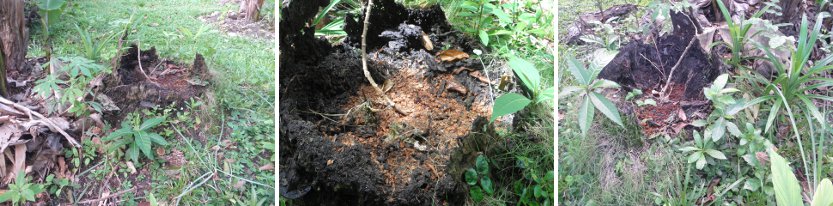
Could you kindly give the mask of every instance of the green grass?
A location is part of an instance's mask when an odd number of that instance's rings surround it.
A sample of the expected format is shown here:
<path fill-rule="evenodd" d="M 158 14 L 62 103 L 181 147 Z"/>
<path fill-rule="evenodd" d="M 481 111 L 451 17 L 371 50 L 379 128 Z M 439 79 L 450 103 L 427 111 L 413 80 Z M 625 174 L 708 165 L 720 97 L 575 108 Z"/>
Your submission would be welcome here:
<path fill-rule="evenodd" d="M 180 204 L 190 205 L 205 204 L 224 205 L 249 201 L 253 199 L 272 203 L 274 195 L 274 171 L 257 169 L 266 164 L 274 164 L 274 108 L 275 86 L 274 40 L 227 36 L 218 30 L 217 26 L 200 21 L 197 17 L 215 12 L 235 11 L 240 7 L 230 4 L 222 5 L 212 0 L 180 0 L 162 1 L 140 0 L 122 0 L 118 1 L 74 1 L 52 29 L 54 56 L 82 56 L 83 46 L 74 28 L 75 23 L 82 28 L 90 27 L 92 37 L 99 40 L 119 30 L 121 21 L 125 21 L 133 14 L 143 17 L 142 24 L 128 35 L 128 43 L 141 43 L 142 49 L 156 48 L 160 57 L 191 65 L 196 52 L 205 55 L 207 65 L 214 75 L 214 84 L 210 86 L 213 94 L 204 102 L 208 107 L 193 108 L 192 115 L 184 118 L 192 121 L 169 121 L 163 134 L 172 145 L 165 147 L 166 151 L 179 150 L 183 152 L 187 163 L 178 169 L 165 168 L 156 161 L 136 167 L 149 169 L 152 188 L 144 194 L 153 193 L 157 200 L 172 203 L 181 195 Z M 45 55 L 41 28 L 35 27 L 30 30 L 32 40 L 29 49 L 28 57 L 36 57 Z M 116 41 L 105 45 L 102 53 L 106 66 L 116 53 Z M 124 164 L 102 157 L 106 162 L 102 169 L 123 169 Z M 193 32 L 205 30 L 200 36 L 188 35 L 186 30 Z M 94 175 L 100 180 L 103 176 L 99 172 L 93 171 L 84 175 Z M 205 173 L 216 173 L 216 177 L 199 179 Z M 201 125 L 194 122 L 195 117 L 203 117 Z M 248 182 L 239 187 L 234 187 L 240 181 Z M 135 194 L 136 198 L 143 199 L 145 195 Z M 137 184 L 126 180 L 124 184 Z M 87 191 L 96 195 L 100 191 Z M 79 193 L 83 185 L 75 190 Z M 129 205 L 136 202 L 125 202 Z"/>

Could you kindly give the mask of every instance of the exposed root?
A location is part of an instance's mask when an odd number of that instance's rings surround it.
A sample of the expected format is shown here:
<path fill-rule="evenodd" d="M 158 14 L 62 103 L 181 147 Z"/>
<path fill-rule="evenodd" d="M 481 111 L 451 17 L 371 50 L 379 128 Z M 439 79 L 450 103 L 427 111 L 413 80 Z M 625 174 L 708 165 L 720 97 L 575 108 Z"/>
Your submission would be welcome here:
<path fill-rule="evenodd" d="M 393 107 L 396 112 L 406 117 L 409 113 L 396 106 L 396 105 L 385 93 L 373 79 L 368 69 L 367 63 L 366 40 L 367 33 L 368 29 L 370 15 L 372 8 L 373 4 L 373 0 L 368 0 L 363 27 L 361 47 L 362 47 L 362 66 L 364 75 L 377 92 L 383 97 L 388 107 Z"/>

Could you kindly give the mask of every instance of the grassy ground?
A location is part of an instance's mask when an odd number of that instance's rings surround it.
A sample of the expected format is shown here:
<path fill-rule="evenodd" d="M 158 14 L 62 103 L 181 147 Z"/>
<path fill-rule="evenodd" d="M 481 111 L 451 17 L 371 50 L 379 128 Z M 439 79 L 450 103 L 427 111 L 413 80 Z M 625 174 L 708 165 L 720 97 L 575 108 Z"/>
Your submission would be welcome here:
<path fill-rule="evenodd" d="M 149 190 L 127 196 L 139 199 L 126 202 L 129 206 L 152 195 L 161 202 L 176 202 L 187 205 L 205 204 L 222 205 L 273 202 L 275 175 L 268 165 L 274 165 L 274 99 L 275 95 L 274 70 L 274 40 L 229 36 L 219 31 L 217 26 L 200 21 L 197 17 L 215 12 L 235 11 L 240 7 L 235 4 L 222 5 L 212 0 L 182 0 L 160 1 L 143 0 L 89 1 L 72 1 L 58 22 L 51 29 L 55 56 L 81 56 L 82 44 L 74 28 L 75 24 L 88 29 L 92 35 L 100 40 L 110 34 L 117 32 L 123 23 L 132 15 L 141 16 L 142 23 L 129 33 L 128 42 L 141 44 L 142 49 L 156 48 L 160 57 L 190 64 L 197 52 L 205 55 L 207 65 L 214 74 L 214 84 L 210 86 L 213 94 L 201 102 L 192 102 L 193 110 L 188 113 L 181 112 L 169 119 L 160 133 L 171 143 L 164 151 L 181 151 L 187 163 L 180 168 L 166 168 L 158 161 L 146 162 L 137 168 L 150 170 L 134 180 L 123 179 L 122 189 L 147 182 L 152 186 Z M 91 169 L 89 173 L 84 174 L 92 177 L 104 170 L 124 170 L 124 163 L 103 154 L 89 153 L 99 159 L 76 169 Z M 31 31 L 32 37 L 28 57 L 39 57 L 45 54 L 42 37 L 43 29 L 35 26 Z M 106 62 L 116 54 L 116 42 L 107 42 L 102 55 Z M 80 185 L 74 189 L 79 191 L 89 186 Z M 110 188 L 113 194 L 121 188 Z M 102 184 L 95 182 L 87 182 L 83 184 Z M 166 112 L 159 109 L 155 114 Z M 103 192 L 92 190 L 92 194 Z M 91 166 L 96 164 L 104 165 L 99 167 Z"/>

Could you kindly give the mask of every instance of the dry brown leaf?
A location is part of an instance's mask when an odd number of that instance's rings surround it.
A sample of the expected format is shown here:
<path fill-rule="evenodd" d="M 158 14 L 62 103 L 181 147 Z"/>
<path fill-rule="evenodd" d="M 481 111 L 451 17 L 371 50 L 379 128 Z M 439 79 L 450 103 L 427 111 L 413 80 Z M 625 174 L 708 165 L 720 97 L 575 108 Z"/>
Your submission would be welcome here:
<path fill-rule="evenodd" d="M 438 57 L 440 61 L 447 62 L 451 62 L 464 59 L 469 58 L 468 54 L 462 51 L 454 49 L 448 49 L 450 50 L 445 50 L 438 53 Z"/>
<path fill-rule="evenodd" d="M 0 128 L 0 152 L 4 152 L 7 147 L 28 142 L 28 140 L 20 140 L 22 133 L 20 129 L 17 124 L 11 123 L 4 123 Z"/>
<path fill-rule="evenodd" d="M 57 177 L 60 178 L 66 178 L 66 176 L 67 166 L 64 158 L 63 157 L 59 157 L 58 160 L 58 172 Z"/>
<path fill-rule="evenodd" d="M 466 95 L 468 91 L 467 91 L 466 87 L 459 83 L 455 81 L 448 81 L 446 89 L 447 89 L 450 91 L 454 91 L 464 95 Z"/>
<path fill-rule="evenodd" d="M 333 164 L 334 160 L 330 159 L 331 160 L 327 160 L 327 166 L 331 166 L 329 165 Z"/>
<path fill-rule="evenodd" d="M 271 163 L 264 165 L 260 167 L 259 166 L 259 170 L 266 171 L 270 171 L 274 169 L 274 165 Z"/>
<path fill-rule="evenodd" d="M 20 145 L 15 145 L 14 149 L 15 151 L 15 157 L 13 173 L 16 175 L 21 173 L 19 172 L 24 172 L 25 167 L 26 151 L 26 144 L 18 144 Z"/>
<path fill-rule="evenodd" d="M 491 84 L 491 83 L 490 79 L 489 79 L 483 75 L 480 71 L 475 71 L 473 72 L 469 72 L 469 75 L 477 79 L 482 82 L 487 84 Z"/>
<path fill-rule="evenodd" d="M 131 161 L 127 161 L 126 164 L 131 172 L 131 174 L 136 174 L 137 172 L 137 171 L 135 167 Z"/>
<path fill-rule="evenodd" d="M 429 51 L 433 50 L 433 45 L 428 35 L 424 32 L 422 32 L 422 38 L 423 44 L 425 49 Z"/>
<path fill-rule="evenodd" d="M 678 109 L 678 113 L 677 113 L 679 118 L 683 121 L 687 121 L 687 117 L 683 109 L 679 108 L 681 109 Z"/>

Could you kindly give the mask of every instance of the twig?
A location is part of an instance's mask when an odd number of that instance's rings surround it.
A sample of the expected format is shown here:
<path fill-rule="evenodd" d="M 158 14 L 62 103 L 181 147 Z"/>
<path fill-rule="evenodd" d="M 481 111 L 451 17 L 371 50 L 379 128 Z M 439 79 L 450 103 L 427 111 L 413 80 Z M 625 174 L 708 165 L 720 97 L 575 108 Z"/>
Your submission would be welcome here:
<path fill-rule="evenodd" d="M 51 129 L 56 131 L 63 135 L 67 139 L 69 143 L 75 147 L 80 148 L 81 146 L 75 139 L 68 134 L 62 129 L 58 127 L 55 123 L 41 114 L 30 109 L 24 106 L 11 101 L 5 98 L 0 97 L 0 102 L 7 105 L 11 105 L 16 108 L 23 111 L 30 116 L 33 115 L 39 118 L 41 122 L 42 122 Z"/>
<path fill-rule="evenodd" d="M 683 52 L 678 59 L 676 63 L 672 68 L 670 72 L 665 85 L 661 91 L 662 96 L 663 94 L 663 99 L 668 97 L 668 95 L 666 91 L 669 87 L 675 70 L 680 64 L 685 57 L 687 53 L 690 49 L 694 42 L 696 38 L 692 37 L 689 43 Z"/>
<path fill-rule="evenodd" d="M 140 72 L 147 81 L 153 82 L 145 72 L 143 69 L 142 65 L 141 52 L 140 42 L 137 42 L 137 59 Z"/>
<path fill-rule="evenodd" d="M 128 192 L 131 192 L 136 189 L 135 188 L 131 188 L 131 189 L 121 191 L 104 197 L 96 199 L 82 201 L 78 203 L 82 204 L 86 204 L 96 202 L 98 202 L 109 199 L 109 198 L 116 197 Z"/>
<path fill-rule="evenodd" d="M 387 96 L 384 92 L 373 79 L 368 69 L 367 63 L 366 40 L 367 33 L 368 29 L 370 15 L 372 8 L 373 4 L 372 0 L 368 0 L 366 8 L 364 23 L 362 34 L 362 39 L 361 43 L 362 51 L 362 66 L 364 74 L 367 79 L 374 88 L 385 100 L 387 105 L 394 108 L 397 113 L 404 115 L 408 115 L 408 113 L 404 111 L 397 107 L 395 103 L 389 98 Z"/>

